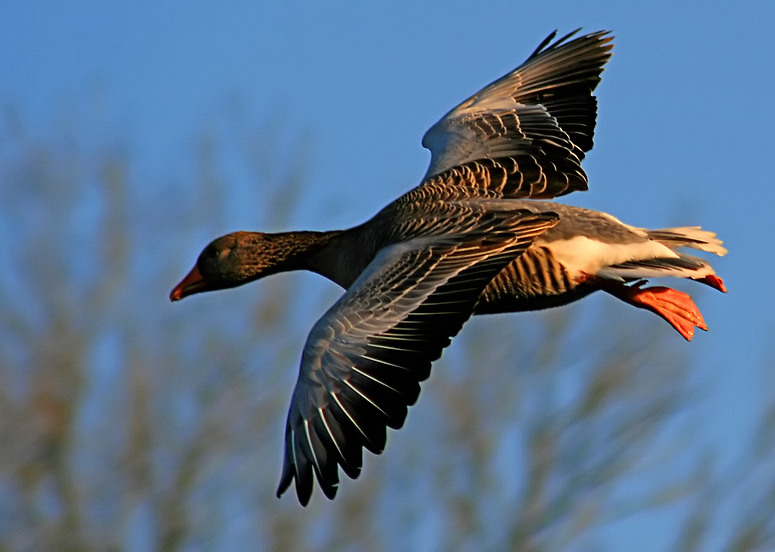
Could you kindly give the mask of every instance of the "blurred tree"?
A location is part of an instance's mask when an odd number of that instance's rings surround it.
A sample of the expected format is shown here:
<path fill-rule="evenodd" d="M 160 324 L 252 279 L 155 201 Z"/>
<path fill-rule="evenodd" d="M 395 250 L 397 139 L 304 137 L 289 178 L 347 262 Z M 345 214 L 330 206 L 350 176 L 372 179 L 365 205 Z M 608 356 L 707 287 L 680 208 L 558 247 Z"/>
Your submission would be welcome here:
<path fill-rule="evenodd" d="M 551 550 L 610 549 L 599 529 L 625 516 L 669 503 L 698 504 L 678 538 L 684 550 L 704 550 L 714 517 L 736 507 L 725 503 L 727 489 L 712 470 L 700 477 L 679 468 L 687 448 L 664 436 L 664 429 L 690 401 L 689 365 L 668 343 L 668 328 L 637 312 L 625 323 L 605 326 L 599 321 L 631 316 L 627 308 L 608 313 L 606 303 L 589 300 L 585 306 L 550 312 L 480 318 L 471 321 L 435 368 L 402 432 L 393 432 L 385 455 L 368 458 L 360 480 L 344 482 L 334 503 L 315 495 L 309 508 L 301 509 L 290 494 L 277 501 L 274 492 L 280 468 L 284 419 L 306 330 L 336 292 L 329 287 L 300 286 L 305 277 L 289 275 L 171 308 L 165 295 L 193 260 L 192 251 L 179 251 L 185 236 L 201 236 L 201 243 L 223 232 L 233 183 L 220 175 L 242 171 L 251 181 L 239 201 L 257 206 L 256 227 L 289 227 L 299 196 L 312 193 L 294 151 L 278 151 L 260 134 L 227 122 L 225 131 L 208 133 L 198 142 L 196 178 L 184 185 L 138 182 L 131 159 L 117 147 L 85 147 L 76 126 L 44 139 L 31 137 L 10 111 L 3 124 L 1 143 L 8 146 L 0 159 L 0 388 L 0 550 L 396 550 Z M 773 466 L 772 409 L 754 457 L 745 460 L 769 482 L 719 550 L 763 550 L 773 543 Z M 627 333 L 641 321 L 656 334 Z M 226 171 L 226 149 L 240 171 Z"/>
<path fill-rule="evenodd" d="M 708 467 L 701 471 L 702 484 L 691 498 L 691 513 L 676 540 L 675 549 L 690 552 L 701 552 L 707 550 L 722 550 L 732 552 L 763 552 L 775 550 L 775 459 L 775 399 L 771 399 L 763 414 L 759 425 L 753 433 L 754 438 L 741 457 L 737 459 L 729 466 L 720 468 L 716 465 L 711 454 L 707 460 Z M 768 372 L 768 388 L 772 388 L 773 373 Z"/>

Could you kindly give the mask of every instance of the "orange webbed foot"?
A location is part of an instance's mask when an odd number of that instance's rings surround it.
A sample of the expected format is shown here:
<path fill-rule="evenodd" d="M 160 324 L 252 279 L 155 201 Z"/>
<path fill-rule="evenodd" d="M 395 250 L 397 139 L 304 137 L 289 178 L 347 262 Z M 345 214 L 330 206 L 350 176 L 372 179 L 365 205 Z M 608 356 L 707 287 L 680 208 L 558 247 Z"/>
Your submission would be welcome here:
<path fill-rule="evenodd" d="M 693 337 L 695 327 L 707 331 L 707 326 L 698 308 L 689 295 L 685 293 L 671 288 L 658 286 L 647 288 L 642 288 L 646 281 L 642 281 L 630 286 L 623 286 L 606 290 L 619 298 L 639 308 L 644 308 L 650 310 L 664 319 L 689 342 Z"/>

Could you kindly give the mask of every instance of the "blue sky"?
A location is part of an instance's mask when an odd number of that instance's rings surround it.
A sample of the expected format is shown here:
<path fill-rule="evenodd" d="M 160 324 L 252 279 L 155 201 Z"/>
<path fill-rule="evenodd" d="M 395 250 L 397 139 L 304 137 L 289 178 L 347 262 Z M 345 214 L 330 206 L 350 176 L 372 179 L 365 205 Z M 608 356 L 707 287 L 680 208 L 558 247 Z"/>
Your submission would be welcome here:
<path fill-rule="evenodd" d="M 85 135 L 127 144 L 141 182 L 144 176 L 171 177 L 182 194 L 195 139 L 204 127 L 218 130 L 218 120 L 236 110 L 252 122 L 277 121 L 280 142 L 303 137 L 308 148 L 299 162 L 321 196 L 305 198 L 307 219 L 297 221 L 300 228 L 323 229 L 356 225 L 415 184 L 424 173 L 430 156 L 419 144 L 425 130 L 457 102 L 519 64 L 551 30 L 613 30 L 616 50 L 598 90 L 600 104 L 596 146 L 585 162 L 591 190 L 565 198 L 567 202 L 610 212 L 630 224 L 653 227 L 702 224 L 723 238 L 731 253 L 714 263 L 730 291 L 726 296 L 690 285 L 711 330 L 687 346 L 677 335 L 674 343 L 704 367 L 703 383 L 709 394 L 697 412 L 709 445 L 733 456 L 752 436 L 753 424 L 765 400 L 775 329 L 771 314 L 775 301 L 768 278 L 775 270 L 775 254 L 769 238 L 775 207 L 775 178 L 772 171 L 775 79 L 772 30 L 775 26 L 775 4 L 768 2 L 724 3 L 688 2 L 445 2 L 352 2 L 220 3 L 196 1 L 181 3 L 139 1 L 128 3 L 1 0 L 0 5 L 0 104 L 14 107 L 34 133 L 47 135 L 52 120 L 67 126 L 66 112 L 93 122 Z M 255 211 L 236 197 L 224 230 L 258 229 Z M 193 260 L 203 244 L 201 236 L 191 236 L 191 243 L 179 243 L 181 258 Z M 0 136 L 0 149 L 13 146 L 7 136 Z M 163 299 L 171 283 L 162 282 L 158 291 Z M 321 219 L 319 204 L 332 206 Z"/>

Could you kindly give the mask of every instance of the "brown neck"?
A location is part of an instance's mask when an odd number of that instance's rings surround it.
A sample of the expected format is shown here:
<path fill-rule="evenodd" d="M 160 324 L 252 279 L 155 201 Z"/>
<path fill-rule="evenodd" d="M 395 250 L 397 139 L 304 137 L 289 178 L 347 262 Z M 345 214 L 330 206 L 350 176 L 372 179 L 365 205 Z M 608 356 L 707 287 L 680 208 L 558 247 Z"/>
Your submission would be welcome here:
<path fill-rule="evenodd" d="M 316 268 L 318 257 L 328 250 L 331 243 L 335 241 L 342 231 L 328 231 L 324 232 L 308 231 L 293 231 L 270 234 L 256 234 L 257 238 L 255 246 L 264 250 L 271 249 L 271 255 L 277 262 L 276 268 L 273 272 L 280 271 L 307 270 L 318 272 Z M 247 239 L 251 242 L 252 235 Z"/>

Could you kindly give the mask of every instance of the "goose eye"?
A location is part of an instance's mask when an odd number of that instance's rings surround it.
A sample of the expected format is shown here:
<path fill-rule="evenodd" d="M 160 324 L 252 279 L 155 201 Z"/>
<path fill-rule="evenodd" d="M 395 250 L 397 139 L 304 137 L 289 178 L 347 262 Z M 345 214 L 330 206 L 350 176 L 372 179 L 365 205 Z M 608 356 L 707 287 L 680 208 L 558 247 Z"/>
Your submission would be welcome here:
<path fill-rule="evenodd" d="M 210 264 L 214 261 L 219 258 L 220 253 L 218 249 L 214 246 L 210 245 L 203 250 L 199 258 L 198 263 L 202 265 Z M 204 266 L 200 266 L 201 269 Z"/>

